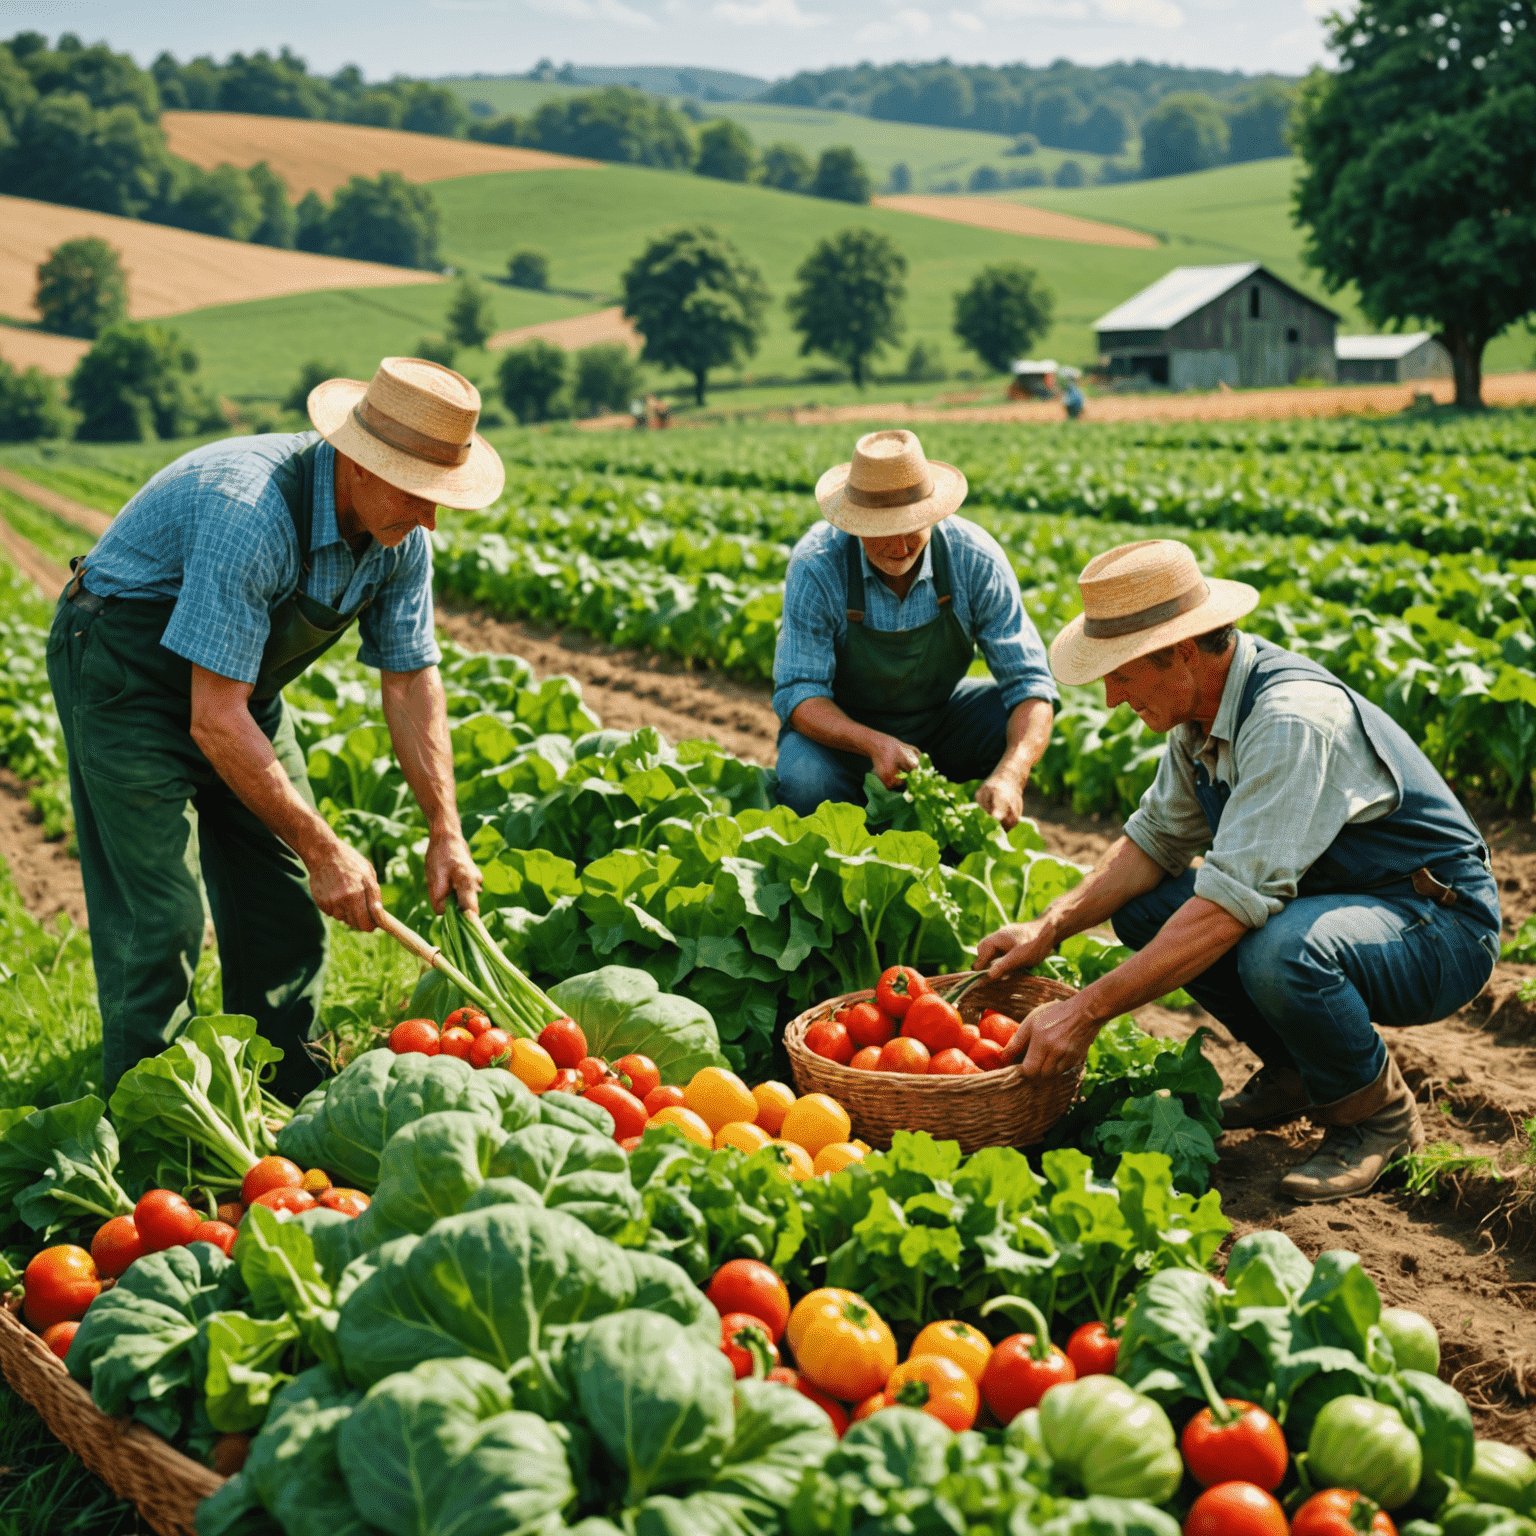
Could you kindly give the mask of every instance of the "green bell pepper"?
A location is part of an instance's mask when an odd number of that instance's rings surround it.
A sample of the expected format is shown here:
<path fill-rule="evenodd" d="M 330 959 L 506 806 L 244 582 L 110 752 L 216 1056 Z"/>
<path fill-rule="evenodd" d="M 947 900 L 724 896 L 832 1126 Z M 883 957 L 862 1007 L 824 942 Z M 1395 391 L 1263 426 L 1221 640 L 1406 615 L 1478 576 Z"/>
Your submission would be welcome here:
<path fill-rule="evenodd" d="M 1172 1496 L 1181 1481 L 1183 1468 L 1173 1428 L 1162 1408 L 1114 1377 L 1097 1375 L 1053 1387 L 1039 1403 L 1039 1434 L 1051 1460 L 1088 1494 L 1162 1503 Z"/>
<path fill-rule="evenodd" d="M 1379 1325 L 1392 1347 L 1395 1363 L 1399 1370 L 1417 1370 L 1433 1375 L 1439 1371 L 1440 1347 L 1437 1333 L 1433 1325 L 1419 1313 L 1406 1308 L 1393 1307 L 1382 1310 Z"/>
<path fill-rule="evenodd" d="M 1478 1440 L 1474 1446 L 1473 1465 L 1464 1482 L 1465 1490 L 1474 1500 L 1536 1516 L 1536 1462 L 1522 1450 L 1502 1443 Z"/>
<path fill-rule="evenodd" d="M 1536 1536 L 1536 1523 L 1504 1507 L 1486 1502 L 1463 1504 L 1442 1512 L 1441 1525 L 1443 1536 Z"/>
<path fill-rule="evenodd" d="M 1407 1503 L 1418 1487 L 1422 1470 L 1422 1454 L 1417 1436 L 1393 1407 L 1364 1397 L 1348 1395 L 1333 1399 L 1319 1411 L 1309 1438 L 1307 1454 L 1308 1473 L 1317 1487 L 1343 1487 L 1360 1491 L 1390 1511 Z"/>

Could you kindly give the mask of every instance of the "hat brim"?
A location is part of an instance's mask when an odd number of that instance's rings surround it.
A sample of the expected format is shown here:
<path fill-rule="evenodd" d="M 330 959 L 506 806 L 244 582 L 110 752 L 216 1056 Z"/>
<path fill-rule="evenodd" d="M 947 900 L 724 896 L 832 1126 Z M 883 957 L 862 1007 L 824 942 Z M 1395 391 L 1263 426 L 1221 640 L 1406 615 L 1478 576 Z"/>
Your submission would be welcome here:
<path fill-rule="evenodd" d="M 874 508 L 855 505 L 847 500 L 847 484 L 852 462 L 833 466 L 821 476 L 815 488 L 815 497 L 825 519 L 834 526 L 853 535 L 864 537 L 898 536 L 930 526 L 953 514 L 964 501 L 968 492 L 966 477 L 955 466 L 931 459 L 927 463 L 934 485 L 933 493 L 922 500 L 896 507 Z"/>
<path fill-rule="evenodd" d="M 369 387 L 364 381 L 336 378 L 317 385 L 307 398 L 309 419 L 324 438 L 338 450 L 396 488 L 455 510 L 479 510 L 498 499 L 505 486 L 505 469 L 497 451 L 476 432 L 467 460 L 461 465 L 438 465 L 385 443 L 359 425 L 352 411 Z"/>
<path fill-rule="evenodd" d="M 1259 591 L 1244 582 L 1209 578 L 1207 599 L 1194 609 L 1153 628 L 1113 638 L 1093 638 L 1084 634 L 1084 615 L 1080 614 L 1066 625 L 1051 644 L 1049 655 L 1051 668 L 1058 681 L 1069 686 L 1095 682 L 1122 665 L 1157 650 L 1233 622 L 1251 612 L 1258 605 Z"/>

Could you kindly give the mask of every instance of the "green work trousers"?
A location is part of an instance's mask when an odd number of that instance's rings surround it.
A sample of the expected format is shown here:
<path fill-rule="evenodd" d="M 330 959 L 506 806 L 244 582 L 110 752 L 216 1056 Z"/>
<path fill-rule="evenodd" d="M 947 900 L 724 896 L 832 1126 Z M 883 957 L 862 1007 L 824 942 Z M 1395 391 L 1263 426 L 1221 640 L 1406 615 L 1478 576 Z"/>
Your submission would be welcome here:
<path fill-rule="evenodd" d="M 192 1014 L 192 982 L 205 934 L 204 892 L 218 938 L 225 1012 L 253 1015 L 262 1034 L 285 1051 L 270 1091 L 293 1104 L 322 1077 L 304 1046 L 315 1024 L 325 976 L 327 936 L 301 860 L 236 797 L 195 744 L 190 733 L 190 694 L 177 686 L 158 638 L 165 620 L 159 604 L 114 600 L 91 614 L 61 599 L 48 641 L 48 671 L 68 751 L 69 774 L 103 1027 L 105 1088 L 108 1095 L 129 1066 L 164 1049 Z M 300 796 L 313 805 L 301 751 L 280 694 L 250 708 Z"/>

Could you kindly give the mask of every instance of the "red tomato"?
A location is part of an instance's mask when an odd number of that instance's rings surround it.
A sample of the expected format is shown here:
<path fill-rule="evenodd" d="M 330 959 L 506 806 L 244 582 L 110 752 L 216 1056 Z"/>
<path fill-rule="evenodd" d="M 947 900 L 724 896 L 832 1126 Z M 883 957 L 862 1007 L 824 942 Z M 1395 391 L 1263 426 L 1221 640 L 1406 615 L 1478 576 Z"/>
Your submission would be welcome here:
<path fill-rule="evenodd" d="M 577 1064 L 576 1069 L 589 1087 L 604 1081 L 610 1074 L 607 1062 L 601 1057 L 584 1056 Z"/>
<path fill-rule="evenodd" d="M 100 1291 L 101 1283 L 90 1255 L 76 1245 L 65 1244 L 42 1250 L 28 1264 L 24 1274 L 24 1311 L 28 1322 L 36 1329 L 42 1330 L 61 1322 L 79 1320 Z"/>
<path fill-rule="evenodd" d="M 507 1031 L 494 1027 L 487 1030 L 474 1040 L 468 1059 L 469 1064 L 476 1069 L 486 1069 L 507 1063 L 511 1056 L 511 1037 Z"/>
<path fill-rule="evenodd" d="M 753 1376 L 759 1358 L 753 1347 L 754 1338 L 769 1363 L 764 1371 L 778 1365 L 779 1357 L 778 1350 L 769 1337 L 767 1329 L 760 1319 L 745 1313 L 729 1313 L 721 1317 L 721 1348 L 732 1366 L 737 1379 Z"/>
<path fill-rule="evenodd" d="M 1077 1379 L 1071 1360 L 1058 1348 L 1050 1346 L 1046 1359 L 1036 1360 L 1031 1353 L 1034 1343 L 1034 1335 L 1019 1333 L 1002 1340 L 989 1358 L 980 1383 L 982 1395 L 989 1409 L 1001 1425 L 1006 1426 L 1022 1411 L 1036 1406 L 1050 1387 Z"/>
<path fill-rule="evenodd" d="M 583 1030 L 571 1019 L 565 1016 L 545 1026 L 538 1036 L 537 1043 L 547 1051 L 558 1068 L 576 1069 L 589 1052 Z"/>
<path fill-rule="evenodd" d="M 403 1021 L 395 1026 L 389 1037 L 389 1048 L 397 1054 L 418 1053 L 430 1056 L 437 1055 L 441 1049 L 440 1032 L 435 1022 L 429 1019 L 421 1018 Z"/>
<path fill-rule="evenodd" d="M 881 1011 L 897 1020 L 904 1019 L 915 999 L 929 991 L 928 984 L 918 972 L 907 966 L 892 966 L 881 975 L 876 986 L 875 1003 Z"/>
<path fill-rule="evenodd" d="M 1268 1491 L 1248 1482 L 1234 1480 L 1220 1483 L 1208 1488 L 1193 1504 L 1182 1528 L 1184 1536 L 1288 1536 L 1287 1521 L 1282 1507 Z"/>
<path fill-rule="evenodd" d="M 92 1239 L 90 1253 L 98 1274 L 104 1278 L 119 1278 L 132 1263 L 148 1252 L 131 1216 L 113 1217 L 100 1228 Z"/>
<path fill-rule="evenodd" d="M 900 1024 L 892 1017 L 867 1000 L 840 1011 L 836 1017 L 845 1027 L 855 1047 L 882 1046 L 896 1035 Z"/>
<path fill-rule="evenodd" d="M 862 1048 L 855 1053 L 848 1063 L 851 1069 L 871 1071 L 878 1070 L 882 1054 L 882 1047 L 871 1045 Z"/>
<path fill-rule="evenodd" d="M 370 1198 L 367 1194 L 354 1189 L 331 1187 L 317 1195 L 317 1203 L 324 1208 L 337 1211 L 347 1216 L 354 1218 L 361 1215 L 371 1203 Z"/>
<path fill-rule="evenodd" d="M 444 1030 L 440 1039 L 440 1053 L 461 1060 L 468 1059 L 476 1037 L 464 1028 L 455 1026 Z"/>
<path fill-rule="evenodd" d="M 270 1189 L 303 1187 L 304 1173 L 295 1163 L 282 1156 L 269 1156 L 261 1159 L 248 1170 L 242 1182 L 241 1194 L 242 1202 L 248 1206 Z"/>
<path fill-rule="evenodd" d="M 914 999 L 903 1021 L 902 1035 L 918 1040 L 933 1054 L 958 1046 L 961 1039 L 961 1022 L 957 1011 L 948 1003 L 934 994 L 929 993 Z"/>
<path fill-rule="evenodd" d="M 586 1086 L 585 1081 L 576 1070 L 568 1068 L 559 1068 L 545 1092 L 564 1092 L 578 1096 Z"/>
<path fill-rule="evenodd" d="M 840 1064 L 848 1064 L 856 1048 L 844 1024 L 828 1019 L 822 1019 L 809 1026 L 805 1035 L 805 1045 L 817 1055 Z"/>
<path fill-rule="evenodd" d="M 315 1208 L 318 1202 L 315 1196 L 300 1188 L 277 1188 L 263 1193 L 253 1203 L 278 1213 L 297 1214 Z"/>
<path fill-rule="evenodd" d="M 614 1122 L 614 1138 L 619 1141 L 643 1134 L 648 1117 L 644 1104 L 617 1081 L 607 1081 L 588 1088 L 581 1096 L 608 1111 Z"/>
<path fill-rule="evenodd" d="M 217 1205 L 217 1218 L 227 1224 L 238 1228 L 246 1213 L 247 1207 L 243 1201 L 228 1201 Z"/>
<path fill-rule="evenodd" d="M 784 1282 L 769 1266 L 759 1261 L 745 1258 L 731 1260 L 717 1270 L 705 1291 L 709 1299 L 720 1314 L 743 1313 L 756 1317 L 768 1327 L 770 1340 L 776 1344 L 783 1336 L 791 1310 L 789 1294 Z"/>
<path fill-rule="evenodd" d="M 882 1048 L 876 1070 L 917 1075 L 926 1074 L 929 1068 L 930 1056 L 928 1050 L 920 1041 L 903 1035 L 895 1038 Z"/>
<path fill-rule="evenodd" d="M 1284 1435 L 1276 1421 L 1265 1410 L 1243 1400 L 1227 1399 L 1234 1416 L 1226 1422 L 1217 1421 L 1209 1407 L 1199 1411 L 1186 1425 L 1180 1442 L 1187 1470 L 1206 1488 L 1230 1482 L 1250 1483 L 1270 1492 L 1279 1487 L 1289 1468 L 1289 1454 Z"/>
<path fill-rule="evenodd" d="M 650 1093 L 660 1086 L 659 1070 L 652 1059 L 641 1054 L 629 1054 L 619 1059 L 614 1065 L 614 1071 L 630 1079 L 630 1091 L 643 1102 Z"/>
<path fill-rule="evenodd" d="M 227 1257 L 231 1254 L 238 1235 L 236 1229 L 224 1222 L 216 1220 L 204 1220 L 194 1232 L 190 1242 L 208 1242 L 219 1248 Z"/>
<path fill-rule="evenodd" d="M 968 1053 L 970 1058 L 980 1071 L 985 1072 L 1000 1070 L 1007 1064 L 1004 1062 L 1002 1048 L 990 1040 L 982 1039 L 977 1042 Z"/>
<path fill-rule="evenodd" d="M 766 1379 L 789 1386 L 822 1408 L 829 1418 L 836 1434 L 840 1437 L 846 1432 L 850 1422 L 847 1410 L 835 1399 L 811 1385 L 795 1370 L 780 1366 L 769 1371 Z"/>
<path fill-rule="evenodd" d="M 1073 1332 L 1066 1345 L 1066 1354 L 1073 1364 L 1078 1378 L 1099 1374 L 1113 1374 L 1118 1356 L 1119 1341 L 1112 1337 L 1104 1323 L 1095 1321 L 1083 1324 Z"/>
<path fill-rule="evenodd" d="M 643 1103 L 648 1115 L 653 1116 L 668 1107 L 686 1108 L 686 1094 L 682 1087 L 674 1085 L 664 1085 L 655 1089 L 644 1097 Z"/>
<path fill-rule="evenodd" d="M 186 1245 L 203 1218 L 182 1196 L 168 1190 L 150 1190 L 137 1202 L 132 1218 L 148 1253 Z"/>
<path fill-rule="evenodd" d="M 472 1037 L 477 1038 L 493 1026 L 489 1017 L 478 1007 L 471 1005 L 465 1005 L 449 1013 L 444 1022 L 444 1029 L 455 1028 L 462 1028 L 468 1031 Z"/>
<path fill-rule="evenodd" d="M 45 1345 L 61 1360 L 65 1360 L 79 1326 L 78 1320 L 68 1320 L 52 1324 L 43 1331 L 42 1338 Z"/>
<path fill-rule="evenodd" d="M 993 1042 L 1001 1048 L 1008 1045 L 1017 1031 L 1018 1022 L 998 1012 L 989 1010 L 983 1014 L 979 1022 L 980 1038 Z"/>
<path fill-rule="evenodd" d="M 1365 1529 L 1373 1536 L 1397 1536 L 1396 1528 L 1389 1516 L 1363 1495 L 1351 1490 L 1329 1489 L 1311 1496 L 1296 1512 L 1291 1523 L 1290 1536 L 1357 1536 L 1362 1527 L 1354 1523 L 1351 1517 L 1357 1505 L 1364 1506 L 1361 1514 L 1370 1517 L 1371 1523 Z"/>
<path fill-rule="evenodd" d="M 936 1052 L 932 1057 L 928 1068 L 929 1074 L 940 1075 L 966 1075 L 979 1074 L 980 1068 L 958 1046 Z"/>

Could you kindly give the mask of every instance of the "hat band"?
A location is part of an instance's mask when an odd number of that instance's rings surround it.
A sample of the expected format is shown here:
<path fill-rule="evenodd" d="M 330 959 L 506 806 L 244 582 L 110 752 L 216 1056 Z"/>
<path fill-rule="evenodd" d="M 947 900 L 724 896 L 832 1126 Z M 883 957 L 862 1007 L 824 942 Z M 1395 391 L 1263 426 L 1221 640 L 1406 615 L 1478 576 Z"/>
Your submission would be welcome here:
<path fill-rule="evenodd" d="M 885 491 L 865 490 L 855 486 L 850 482 L 845 485 L 844 494 L 845 501 L 856 506 L 868 508 L 886 508 L 910 505 L 930 498 L 934 492 L 934 482 L 930 475 L 925 474 L 923 480 L 917 484 Z"/>
<path fill-rule="evenodd" d="M 461 466 L 468 460 L 473 444 L 454 445 L 431 437 L 389 415 L 370 403 L 365 395 L 353 408 L 353 419 L 370 435 L 387 445 L 411 455 L 442 466 Z"/>
<path fill-rule="evenodd" d="M 1198 586 L 1173 599 L 1127 615 L 1101 618 L 1084 616 L 1083 634 L 1088 638 L 1101 639 L 1114 638 L 1151 629 L 1202 605 L 1210 596 L 1207 584 L 1202 579 Z"/>

